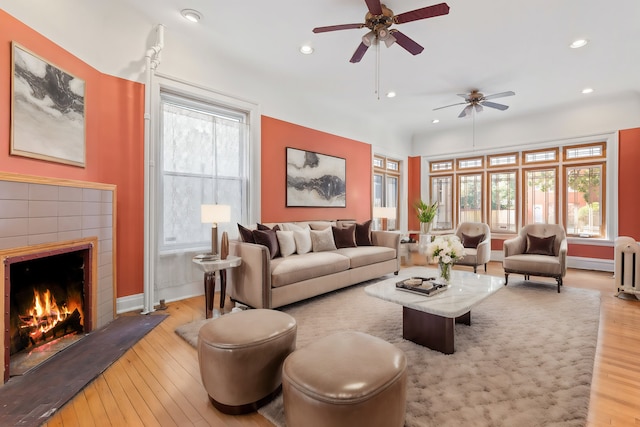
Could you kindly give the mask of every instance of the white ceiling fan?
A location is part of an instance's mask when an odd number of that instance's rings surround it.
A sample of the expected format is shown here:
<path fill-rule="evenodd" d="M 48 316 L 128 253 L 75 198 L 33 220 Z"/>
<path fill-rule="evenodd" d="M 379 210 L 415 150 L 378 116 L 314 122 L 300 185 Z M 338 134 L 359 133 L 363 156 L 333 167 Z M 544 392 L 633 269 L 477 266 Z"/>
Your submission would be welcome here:
<path fill-rule="evenodd" d="M 461 118 L 468 116 L 474 108 L 476 112 L 481 112 L 484 106 L 496 109 L 503 111 L 509 108 L 507 105 L 491 102 L 488 100 L 515 95 L 515 92 L 511 91 L 503 92 L 485 96 L 485 95 L 477 90 L 473 90 L 467 94 L 457 94 L 458 96 L 463 97 L 466 101 L 436 108 L 433 111 L 454 106 L 468 104 L 461 112 L 458 117 Z"/>

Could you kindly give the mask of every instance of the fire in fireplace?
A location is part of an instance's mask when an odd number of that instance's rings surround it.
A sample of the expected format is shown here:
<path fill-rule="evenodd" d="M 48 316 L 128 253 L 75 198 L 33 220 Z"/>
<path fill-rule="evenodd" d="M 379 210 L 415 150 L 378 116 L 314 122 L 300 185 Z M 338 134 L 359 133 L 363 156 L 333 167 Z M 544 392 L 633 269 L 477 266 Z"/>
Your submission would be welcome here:
<path fill-rule="evenodd" d="M 5 263 L 9 264 L 5 270 L 5 285 L 9 292 L 9 336 L 4 338 L 8 343 L 8 355 L 11 359 L 11 375 L 22 372 L 24 368 L 14 369 L 14 359 L 25 359 L 32 353 L 39 352 L 52 353 L 49 349 L 41 349 L 51 344 L 74 335 L 80 335 L 91 330 L 91 300 L 90 296 L 91 266 L 90 260 L 91 248 L 82 246 L 6 259 Z M 28 360 L 27 365 L 33 364 Z"/>

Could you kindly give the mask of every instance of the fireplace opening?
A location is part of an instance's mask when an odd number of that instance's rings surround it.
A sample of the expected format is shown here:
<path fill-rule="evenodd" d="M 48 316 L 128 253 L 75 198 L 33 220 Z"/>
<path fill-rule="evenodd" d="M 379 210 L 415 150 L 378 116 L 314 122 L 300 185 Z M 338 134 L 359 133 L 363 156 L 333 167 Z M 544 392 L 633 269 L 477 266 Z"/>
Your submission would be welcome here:
<path fill-rule="evenodd" d="M 5 336 L 5 358 L 9 358 L 9 376 L 21 375 L 78 340 L 92 329 L 90 313 L 91 309 L 90 284 L 91 279 L 90 244 L 24 256 L 9 258 L 5 261 L 8 265 L 5 269 L 5 286 L 9 290 L 9 312 L 5 324 L 10 324 L 8 336 Z"/>

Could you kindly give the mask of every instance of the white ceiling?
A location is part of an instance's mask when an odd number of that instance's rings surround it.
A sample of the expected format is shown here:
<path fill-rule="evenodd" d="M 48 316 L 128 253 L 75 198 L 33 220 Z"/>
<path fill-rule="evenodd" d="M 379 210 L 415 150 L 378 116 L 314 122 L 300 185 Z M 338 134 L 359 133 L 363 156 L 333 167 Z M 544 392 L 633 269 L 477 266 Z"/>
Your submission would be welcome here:
<path fill-rule="evenodd" d="M 371 47 L 359 64 L 348 62 L 367 29 L 346 30 L 320 34 L 311 33 L 315 26 L 363 22 L 367 9 L 364 0 L 273 0 L 216 1 L 206 0 L 154 0 L 151 8 L 141 0 L 121 0 L 149 16 L 150 22 L 168 22 L 182 8 L 192 8 L 202 13 L 204 19 L 192 29 L 186 26 L 184 31 L 195 31 L 193 43 L 203 43 L 203 49 L 221 50 L 263 73 L 279 75 L 284 90 L 304 90 L 307 96 L 320 100 L 328 96 L 329 101 L 372 120 L 382 120 L 415 134 L 427 132 L 434 127 L 461 126 L 464 119 L 457 119 L 463 105 L 433 112 L 438 107 L 462 101 L 456 94 L 478 89 L 487 94 L 511 90 L 516 96 L 494 100 L 511 106 L 506 112 L 487 108 L 476 119 L 486 121 L 503 120 L 555 108 L 568 108 L 579 103 L 608 102 L 620 94 L 640 91 L 640 0 L 541 0 L 528 2 L 513 0 L 447 0 L 451 12 L 447 15 L 393 26 L 425 47 L 421 54 L 413 56 L 396 44 L 389 48 L 380 46 L 380 100 L 375 93 L 376 49 Z M 385 4 L 397 14 L 437 3 L 424 0 L 387 0 Z M 586 38 L 591 42 L 581 49 L 569 49 L 569 45 L 575 38 Z M 301 55 L 298 48 L 308 42 L 316 51 L 311 55 Z M 397 91 L 397 97 L 390 99 L 383 96 L 389 90 Z M 594 88 L 593 94 L 583 95 L 580 91 L 586 87 Z M 433 118 L 441 119 L 438 125 L 430 124 Z"/>

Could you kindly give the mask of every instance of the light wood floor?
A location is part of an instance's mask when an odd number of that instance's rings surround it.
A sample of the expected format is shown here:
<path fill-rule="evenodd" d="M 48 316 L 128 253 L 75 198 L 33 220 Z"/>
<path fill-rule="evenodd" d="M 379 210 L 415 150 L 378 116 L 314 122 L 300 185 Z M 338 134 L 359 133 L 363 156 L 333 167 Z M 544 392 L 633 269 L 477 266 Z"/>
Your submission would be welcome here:
<path fill-rule="evenodd" d="M 138 343 L 71 401 L 52 416 L 45 426 L 232 426 L 273 426 L 257 413 L 241 416 L 225 416 L 211 406 L 201 383 L 196 350 L 176 335 L 174 331 L 177 326 L 203 317 L 203 296 L 168 304 L 168 310 L 157 312 L 171 315 Z M 640 301 L 614 298 L 614 283 L 610 273 L 570 269 L 565 279 L 565 286 L 593 289 L 601 292 L 600 329 L 592 385 L 588 427 L 615 426 L 640 426 Z M 491 262 L 487 274 L 503 276 L 501 263 Z M 555 280 L 532 278 L 549 283 L 550 292 L 555 292 Z M 572 307 L 567 307 L 567 316 L 571 316 Z M 513 279 L 518 280 L 521 276 L 513 275 Z M 227 310 L 232 306 L 228 301 Z"/>

